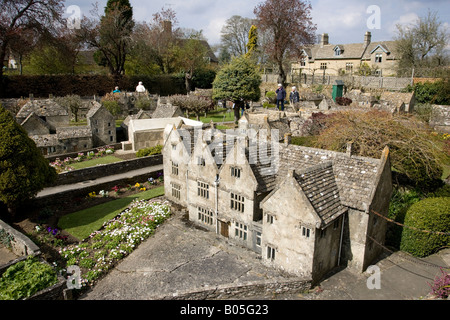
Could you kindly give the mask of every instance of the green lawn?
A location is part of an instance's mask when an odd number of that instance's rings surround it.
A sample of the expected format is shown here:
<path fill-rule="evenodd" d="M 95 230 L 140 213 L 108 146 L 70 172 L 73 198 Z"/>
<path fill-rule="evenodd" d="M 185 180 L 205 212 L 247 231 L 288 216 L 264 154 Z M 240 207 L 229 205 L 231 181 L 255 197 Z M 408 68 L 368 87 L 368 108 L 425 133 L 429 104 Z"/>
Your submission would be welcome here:
<path fill-rule="evenodd" d="M 100 229 L 104 222 L 108 221 L 116 216 L 128 207 L 131 202 L 136 199 L 141 200 L 147 200 L 159 196 L 164 195 L 164 186 L 154 188 L 143 192 L 123 198 L 115 200 L 64 216 L 59 219 L 58 227 L 66 231 L 75 237 L 81 240 L 86 238 L 93 232 Z"/>
<path fill-rule="evenodd" d="M 70 164 L 70 166 L 74 168 L 75 170 L 80 169 L 91 167 L 102 164 L 108 164 L 122 161 L 123 160 L 112 155 L 108 155 L 110 156 L 105 156 L 98 158 L 90 160 L 79 162 L 75 162 Z"/>
<path fill-rule="evenodd" d="M 202 116 L 200 117 L 200 121 L 204 123 L 209 123 L 212 121 L 211 120 L 215 123 L 234 121 L 234 114 L 232 109 L 229 109 L 232 111 L 228 113 L 226 108 L 221 108 L 207 113 L 206 117 Z M 190 115 L 190 119 L 196 120 L 196 116 L 191 114 Z"/>

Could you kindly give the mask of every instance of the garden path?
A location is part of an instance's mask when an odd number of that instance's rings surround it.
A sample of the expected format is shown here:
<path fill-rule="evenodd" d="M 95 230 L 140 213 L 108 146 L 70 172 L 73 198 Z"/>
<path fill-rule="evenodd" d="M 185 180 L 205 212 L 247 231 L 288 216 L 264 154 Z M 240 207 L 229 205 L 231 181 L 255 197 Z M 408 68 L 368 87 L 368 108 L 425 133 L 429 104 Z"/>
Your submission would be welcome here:
<path fill-rule="evenodd" d="M 51 195 L 60 193 L 66 191 L 77 190 L 81 188 L 92 187 L 101 184 L 120 180 L 124 179 L 131 178 L 153 172 L 163 169 L 163 164 L 155 165 L 156 166 L 147 167 L 135 170 L 131 170 L 125 173 L 108 176 L 92 180 L 89 180 L 73 184 L 65 185 L 58 185 L 60 186 L 46 188 L 38 193 L 36 197 L 37 198 L 43 197 Z"/>

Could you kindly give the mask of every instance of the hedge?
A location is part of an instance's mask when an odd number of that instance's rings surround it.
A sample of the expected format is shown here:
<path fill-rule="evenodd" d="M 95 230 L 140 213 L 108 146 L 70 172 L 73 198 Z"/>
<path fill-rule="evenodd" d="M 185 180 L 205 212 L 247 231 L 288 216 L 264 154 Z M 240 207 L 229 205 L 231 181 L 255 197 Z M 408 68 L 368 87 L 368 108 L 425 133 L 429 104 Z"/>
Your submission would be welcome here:
<path fill-rule="evenodd" d="M 126 76 L 116 79 L 110 75 L 23 75 L 21 76 L 17 75 L 15 76 L 4 76 L 2 80 L 0 93 L 2 98 L 13 98 L 28 97 L 31 93 L 37 98 L 45 98 L 50 95 L 57 96 L 65 96 L 73 94 L 81 96 L 92 96 L 94 95 L 103 96 L 107 93 L 112 92 L 115 86 L 119 86 L 121 90 L 134 92 L 139 81 L 142 81 L 147 90 L 152 94 L 158 94 L 164 96 L 179 94 L 186 94 L 184 77 L 172 75 L 145 76 Z"/>
<path fill-rule="evenodd" d="M 420 201 L 412 205 L 407 211 L 404 222 L 405 226 L 402 233 L 402 237 L 400 247 L 401 250 L 408 252 L 418 257 L 424 257 L 436 252 L 441 248 L 450 245 L 450 236 L 427 232 L 419 231 L 424 230 L 436 232 L 450 233 L 450 197 L 439 197 L 435 198 L 428 198 Z"/>

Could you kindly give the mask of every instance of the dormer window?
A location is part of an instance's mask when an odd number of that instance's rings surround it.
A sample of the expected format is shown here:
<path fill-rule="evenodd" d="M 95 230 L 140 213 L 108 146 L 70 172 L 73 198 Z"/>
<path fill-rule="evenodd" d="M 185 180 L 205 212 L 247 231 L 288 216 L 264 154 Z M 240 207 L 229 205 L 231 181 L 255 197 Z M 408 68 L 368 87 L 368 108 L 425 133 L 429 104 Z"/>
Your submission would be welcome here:
<path fill-rule="evenodd" d="M 343 51 L 344 51 L 343 48 L 342 48 L 338 46 L 337 45 L 334 49 L 334 54 L 335 56 L 339 56 L 342 55 Z"/>

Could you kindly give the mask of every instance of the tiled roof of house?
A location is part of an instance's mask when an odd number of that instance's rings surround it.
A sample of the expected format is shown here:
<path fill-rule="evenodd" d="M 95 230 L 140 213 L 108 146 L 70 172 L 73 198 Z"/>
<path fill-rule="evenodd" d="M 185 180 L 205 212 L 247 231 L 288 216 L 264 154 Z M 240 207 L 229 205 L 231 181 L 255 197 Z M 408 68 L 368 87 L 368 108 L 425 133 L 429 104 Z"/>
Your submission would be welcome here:
<path fill-rule="evenodd" d="M 372 53 L 375 49 L 379 48 L 384 51 L 388 53 L 387 59 L 395 59 L 395 54 L 396 48 L 395 41 L 381 41 L 377 42 L 372 42 L 366 47 L 364 43 L 342 44 L 328 44 L 321 46 L 319 43 L 304 49 L 311 60 L 317 59 L 319 60 L 324 59 L 328 60 L 333 59 L 370 59 Z M 335 48 L 338 47 L 342 50 L 340 55 L 335 55 Z"/>
<path fill-rule="evenodd" d="M 75 138 L 92 137 L 92 132 L 90 127 L 86 126 L 82 126 L 76 127 L 77 126 L 73 127 L 63 127 L 57 128 L 56 137 L 60 140 L 70 139 Z"/>
<path fill-rule="evenodd" d="M 55 146 L 62 145 L 62 144 L 58 139 L 55 134 L 49 134 L 45 135 L 34 135 L 30 136 L 30 137 L 35 143 L 37 147 L 50 147 Z"/>
<path fill-rule="evenodd" d="M 103 105 L 100 103 L 96 101 L 92 101 L 88 104 L 90 104 L 90 108 L 86 115 L 86 118 L 90 118 L 94 116 L 97 112 L 97 111 L 101 109 Z"/>
<path fill-rule="evenodd" d="M 288 145 L 280 144 L 280 163 L 277 178 L 277 182 L 282 181 L 287 175 L 289 170 L 299 170 L 327 162 L 332 161 L 333 165 L 333 170 L 342 205 L 361 210 L 367 210 L 370 202 L 370 198 L 372 190 L 375 186 L 376 175 L 381 161 L 377 159 L 353 156 L 351 157 L 344 153 L 330 151 L 326 150 L 310 148 L 294 145 Z"/>
<path fill-rule="evenodd" d="M 279 160 L 276 153 L 272 151 L 271 145 L 262 143 L 258 145 L 246 148 L 246 156 L 255 177 L 258 183 L 257 189 L 256 191 L 260 193 L 267 192 L 273 190 L 276 184 L 276 179 L 278 170 Z"/>
<path fill-rule="evenodd" d="M 18 118 L 27 118 L 33 111 L 38 117 L 45 116 L 45 117 L 52 116 L 68 116 L 69 114 L 65 108 L 58 104 L 54 101 L 50 99 L 45 99 L 41 100 L 33 100 L 26 103 L 19 111 L 16 116 Z"/>
<path fill-rule="evenodd" d="M 322 227 L 327 225 L 347 210 L 347 208 L 342 205 L 339 193 L 339 189 L 334 174 L 332 162 L 330 161 L 322 164 L 310 167 L 295 173 L 294 176 L 311 204 L 322 221 Z"/>
<path fill-rule="evenodd" d="M 40 125 L 50 130 L 50 126 L 47 122 L 43 120 L 38 116 L 34 113 L 36 112 L 31 112 L 26 119 L 22 121 L 21 126 L 25 126 L 27 122 L 34 120 L 38 122 L 39 124 Z"/>
<path fill-rule="evenodd" d="M 158 105 L 152 115 L 152 118 L 168 118 L 180 116 L 183 116 L 183 114 L 180 108 L 181 107 L 170 105 L 172 104 L 168 104 L 164 105 Z"/>

